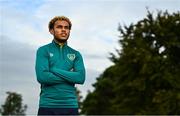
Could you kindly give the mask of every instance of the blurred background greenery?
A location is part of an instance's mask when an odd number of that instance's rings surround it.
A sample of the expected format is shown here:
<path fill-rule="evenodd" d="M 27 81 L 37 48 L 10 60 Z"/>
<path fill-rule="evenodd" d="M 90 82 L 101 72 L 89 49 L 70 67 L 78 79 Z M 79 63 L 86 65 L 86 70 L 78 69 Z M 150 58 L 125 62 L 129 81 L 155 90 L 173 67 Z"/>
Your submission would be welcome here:
<path fill-rule="evenodd" d="M 159 11 L 154 14 L 147 9 L 147 16 L 143 19 L 134 24 L 127 26 L 119 25 L 119 30 L 120 34 L 119 45 L 123 48 L 119 50 L 116 50 L 118 55 L 111 53 L 110 60 L 115 64 L 108 68 L 97 78 L 97 82 L 93 85 L 95 89 L 93 92 L 89 92 L 85 100 L 83 101 L 81 113 L 90 115 L 107 114 L 143 115 L 145 114 L 149 115 L 162 114 L 160 115 L 180 114 L 180 47 L 180 12 L 171 13 L 171 14 L 166 11 Z"/>

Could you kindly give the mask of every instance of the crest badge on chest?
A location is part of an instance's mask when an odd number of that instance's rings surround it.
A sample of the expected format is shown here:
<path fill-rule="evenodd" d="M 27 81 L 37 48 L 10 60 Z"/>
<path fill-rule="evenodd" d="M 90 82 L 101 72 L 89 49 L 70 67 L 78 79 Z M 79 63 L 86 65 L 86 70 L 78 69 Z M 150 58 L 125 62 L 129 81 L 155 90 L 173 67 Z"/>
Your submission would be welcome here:
<path fill-rule="evenodd" d="M 75 54 L 67 54 L 68 59 L 72 61 L 75 59 Z"/>

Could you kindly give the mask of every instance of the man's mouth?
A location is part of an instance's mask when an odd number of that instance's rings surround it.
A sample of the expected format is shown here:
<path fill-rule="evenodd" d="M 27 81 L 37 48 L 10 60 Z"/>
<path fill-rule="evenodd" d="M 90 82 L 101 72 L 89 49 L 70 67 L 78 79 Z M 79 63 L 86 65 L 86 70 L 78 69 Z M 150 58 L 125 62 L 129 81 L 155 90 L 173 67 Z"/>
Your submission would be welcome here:
<path fill-rule="evenodd" d="M 59 34 L 64 37 L 68 35 L 65 33 L 61 33 L 63 34 Z"/>

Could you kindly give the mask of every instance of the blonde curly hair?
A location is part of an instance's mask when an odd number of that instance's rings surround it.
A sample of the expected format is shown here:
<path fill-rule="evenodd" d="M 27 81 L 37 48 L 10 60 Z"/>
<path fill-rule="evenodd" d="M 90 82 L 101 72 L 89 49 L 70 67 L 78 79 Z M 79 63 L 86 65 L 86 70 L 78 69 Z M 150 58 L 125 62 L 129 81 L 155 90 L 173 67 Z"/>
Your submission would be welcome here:
<path fill-rule="evenodd" d="M 52 19 L 50 20 L 52 21 L 50 21 L 48 26 L 49 30 L 53 29 L 54 25 L 54 23 L 58 20 L 60 20 L 63 21 L 61 20 L 66 21 L 69 23 L 69 29 L 71 29 L 72 25 L 71 21 L 69 20 L 70 19 L 64 16 L 56 16 Z"/>

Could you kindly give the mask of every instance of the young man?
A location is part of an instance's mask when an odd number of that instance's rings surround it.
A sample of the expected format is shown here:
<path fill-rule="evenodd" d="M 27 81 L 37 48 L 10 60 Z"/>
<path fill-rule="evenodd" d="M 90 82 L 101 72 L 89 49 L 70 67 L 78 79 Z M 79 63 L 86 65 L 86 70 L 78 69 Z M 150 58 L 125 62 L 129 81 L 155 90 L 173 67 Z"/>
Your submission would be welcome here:
<path fill-rule="evenodd" d="M 62 16 L 57 16 L 59 17 L 54 17 L 49 23 L 49 31 L 53 36 L 54 38 L 52 42 L 39 48 L 37 51 L 36 58 L 36 67 L 35 65 L 37 80 L 41 85 L 41 89 L 39 105 L 38 115 L 78 115 L 78 103 L 76 93 L 75 84 L 83 84 L 85 80 L 85 69 L 82 57 L 80 53 L 67 45 L 67 41 L 69 37 L 71 28 L 72 25 L 70 20 L 66 17 Z"/>

